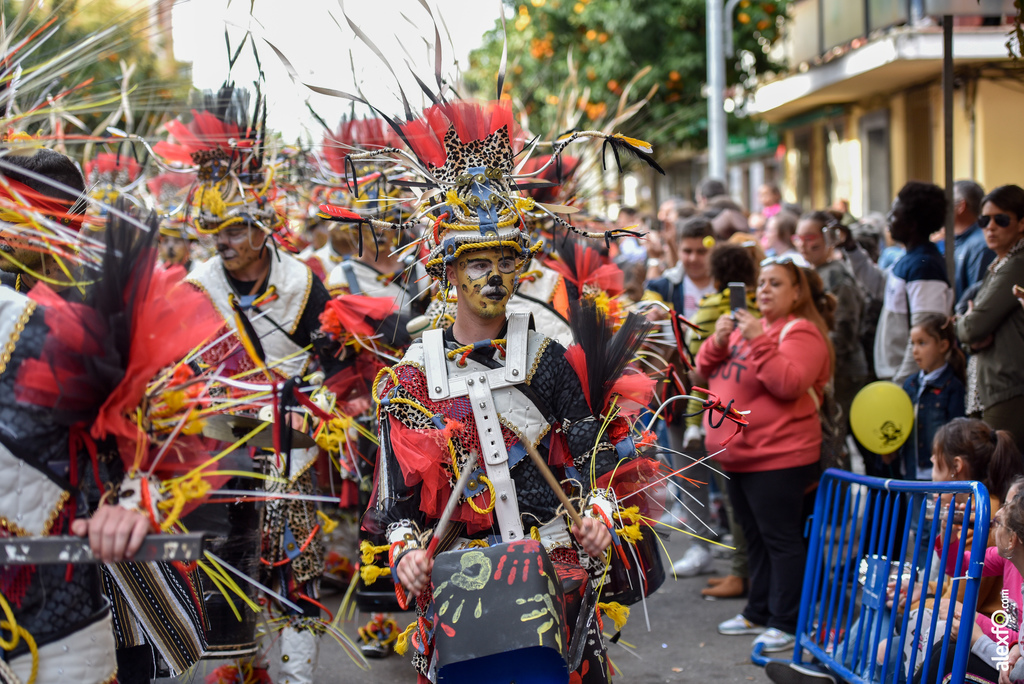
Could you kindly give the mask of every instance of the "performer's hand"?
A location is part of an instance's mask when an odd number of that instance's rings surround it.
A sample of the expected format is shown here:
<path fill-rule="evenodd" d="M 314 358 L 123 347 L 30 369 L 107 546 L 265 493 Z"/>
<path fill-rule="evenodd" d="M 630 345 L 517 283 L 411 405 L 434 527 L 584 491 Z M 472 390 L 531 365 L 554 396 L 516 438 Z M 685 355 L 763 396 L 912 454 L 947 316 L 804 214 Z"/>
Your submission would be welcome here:
<path fill-rule="evenodd" d="M 605 525 L 597 519 L 585 516 L 582 520 L 582 526 L 574 525 L 571 531 L 583 548 L 587 555 L 596 558 L 600 558 L 611 543 L 612 539 L 610 533 Z"/>
<path fill-rule="evenodd" d="M 413 595 L 418 595 L 428 586 L 433 562 L 432 558 L 426 549 L 415 549 L 402 557 L 397 568 L 398 578 L 403 587 Z"/>
<path fill-rule="evenodd" d="M 72 522 L 71 529 L 73 534 L 81 537 L 88 536 L 93 554 L 98 557 L 105 563 L 113 563 L 130 560 L 139 549 L 150 529 L 150 520 L 139 511 L 133 511 L 116 505 L 102 504 L 90 519 L 77 519 Z"/>

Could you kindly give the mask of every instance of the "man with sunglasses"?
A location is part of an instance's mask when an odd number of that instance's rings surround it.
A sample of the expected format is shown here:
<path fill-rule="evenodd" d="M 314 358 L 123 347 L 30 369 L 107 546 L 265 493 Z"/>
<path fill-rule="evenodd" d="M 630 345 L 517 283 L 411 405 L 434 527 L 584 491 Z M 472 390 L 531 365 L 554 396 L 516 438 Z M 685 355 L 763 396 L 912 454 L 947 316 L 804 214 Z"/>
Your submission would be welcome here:
<path fill-rule="evenodd" d="M 934 184 L 911 181 L 899 191 L 889 215 L 892 238 L 906 246 L 907 252 L 890 270 L 875 340 L 874 354 L 876 374 L 880 379 L 902 384 L 917 368 L 912 355 L 910 329 L 928 314 L 950 315 L 955 294 L 949 285 L 944 259 L 929 237 L 944 225 L 946 203 L 944 191 Z"/>

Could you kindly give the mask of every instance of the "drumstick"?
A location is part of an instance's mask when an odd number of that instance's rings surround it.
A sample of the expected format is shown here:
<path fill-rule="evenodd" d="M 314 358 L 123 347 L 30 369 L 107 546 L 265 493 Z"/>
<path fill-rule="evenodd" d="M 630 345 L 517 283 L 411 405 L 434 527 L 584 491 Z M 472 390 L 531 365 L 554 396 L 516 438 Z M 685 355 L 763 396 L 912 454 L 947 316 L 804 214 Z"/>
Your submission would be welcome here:
<path fill-rule="evenodd" d="M 559 482 L 548 467 L 544 459 L 537 451 L 535 447 L 526 440 L 522 440 L 521 442 L 534 463 L 558 498 L 567 511 L 571 519 L 576 526 L 582 529 L 582 519 L 569 499 L 562 488 Z"/>
<path fill-rule="evenodd" d="M 460 494 L 465 488 L 475 469 L 477 455 L 472 450 L 468 456 L 453 490 L 448 500 L 437 525 L 430 543 L 427 548 L 428 554 L 432 557 L 436 551 L 437 545 L 444 534 L 457 505 Z"/>

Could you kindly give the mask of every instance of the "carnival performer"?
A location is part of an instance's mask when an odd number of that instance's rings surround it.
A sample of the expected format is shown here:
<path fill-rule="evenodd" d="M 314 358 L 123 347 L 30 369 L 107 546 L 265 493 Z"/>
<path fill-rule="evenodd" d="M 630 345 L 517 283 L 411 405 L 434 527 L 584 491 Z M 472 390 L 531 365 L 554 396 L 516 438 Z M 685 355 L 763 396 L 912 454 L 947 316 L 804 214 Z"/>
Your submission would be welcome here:
<path fill-rule="evenodd" d="M 218 254 L 193 268 L 186 281 L 203 292 L 223 319 L 227 335 L 202 356 L 205 363 L 224 366 L 231 376 L 284 385 L 288 393 L 316 368 L 330 374 L 337 368 L 335 357 L 323 348 L 330 341 L 320 331 L 319 318 L 330 295 L 306 265 L 278 248 L 275 238 L 284 223 L 275 205 L 272 168 L 265 166 L 262 131 L 250 127 L 248 94 L 227 84 L 217 93 L 205 93 L 203 109 L 193 110 L 192 122 L 172 121 L 166 126 L 179 144 L 159 143 L 154 149 L 166 159 L 192 163 L 199 176 L 190 198 L 191 219 L 199 232 L 213 237 Z M 318 658 L 320 628 L 319 582 L 323 572 L 324 552 L 315 502 L 301 497 L 316 495 L 313 466 L 320 449 L 313 447 L 260 455 L 268 479 L 261 548 L 263 579 L 303 611 L 283 606 L 287 621 L 280 635 L 281 659 L 280 682 L 311 682 Z M 302 423 L 294 415 L 280 418 L 289 429 Z M 266 102 L 257 102 L 252 121 L 259 121 Z"/>
<path fill-rule="evenodd" d="M 411 243 L 416 236 L 405 232 L 386 231 L 382 234 L 357 226 L 336 225 L 332 228 L 330 246 L 318 251 L 314 256 L 322 265 L 327 276 L 325 281 L 332 294 L 344 293 L 394 299 L 400 313 L 407 317 L 424 313 L 429 297 L 427 277 Z M 391 176 L 374 160 L 355 160 L 350 152 L 355 143 L 364 149 L 373 150 L 398 146 L 400 142 L 382 119 L 354 119 L 343 122 L 338 131 L 325 137 L 324 152 L 335 175 L 348 164 L 354 172 L 345 205 L 356 214 L 400 223 L 410 215 L 409 205 L 412 198 L 403 195 L 401 187 L 392 184 L 401 181 L 402 170 L 392 171 Z M 339 193 L 337 188 L 326 196 L 329 204 L 338 204 L 333 198 Z"/>
<path fill-rule="evenodd" d="M 507 101 L 478 104 L 460 102 L 437 105 L 401 128 L 428 176 L 447 189 L 445 204 L 429 208 L 435 217 L 425 271 L 445 288 L 457 288 L 456 316 L 451 328 L 430 330 L 412 345 L 401 362 L 380 374 L 373 395 L 379 403 L 380 449 L 375 478 L 377 486 L 364 526 L 386 532 L 391 548 L 391 572 L 401 584 L 400 595 L 414 597 L 419 617 L 413 626 L 414 664 L 423 682 L 437 675 L 432 633 L 435 617 L 430 590 L 433 559 L 425 544 L 462 469 L 482 451 L 487 463 L 475 468 L 452 518 L 456 530 L 446 529 L 440 550 L 483 544 L 538 538 L 564 562 L 600 573 L 612 537 L 605 522 L 586 516 L 570 529 L 559 511 L 559 498 L 525 450 L 537 449 L 557 470 L 575 481 L 577 493 L 586 497 L 599 479 L 636 451 L 622 430 L 614 437 L 602 434 L 601 405 L 592 409 L 564 347 L 532 329 L 529 314 L 505 316 L 508 300 L 539 246 L 532 245 L 515 207 L 523 201 L 508 180 L 513 171 L 513 144 L 522 140 Z M 585 663 L 579 666 L 585 682 L 607 682 L 610 672 L 598 630 L 591 623 Z M 355 220 L 335 211 L 340 220 Z"/>
<path fill-rule="evenodd" d="M 159 331 L 143 319 L 154 312 L 166 313 L 169 281 L 154 276 L 155 252 L 139 227 L 119 220 L 107 230 L 107 248 L 97 254 L 93 249 L 65 250 L 69 237 L 63 231 L 80 229 L 85 205 L 67 189 L 84 187 L 82 178 L 48 177 L 41 169 L 74 170 L 72 162 L 59 153 L 43 150 L 21 159 L 35 162 L 13 166 L 10 155 L 0 161 L 0 207 L 7 225 L 3 236 L 12 256 L 24 250 L 45 253 L 45 260 L 61 262 L 66 286 L 74 285 L 83 292 L 82 302 L 67 302 L 44 284 L 37 284 L 28 297 L 10 288 L 0 288 L 0 336 L 8 353 L 1 374 L 0 462 L 9 476 L 0 486 L 0 516 L 4 521 L 2 537 L 34 537 L 70 534 L 88 535 L 94 554 L 108 564 L 131 559 L 149 532 L 161 530 L 156 488 L 150 504 L 144 504 L 139 490 L 157 482 L 137 474 L 149 465 L 146 443 L 135 443 L 137 424 L 124 418 L 142 404 L 148 378 L 214 332 L 212 312 L 191 291 L 176 299 L 187 311 L 176 320 L 164 320 Z M 98 565 L 25 565 L 5 568 L 0 575 L 0 591 L 13 639 L 5 644 L 0 681 L 39 681 L 114 682 L 119 676 L 110 606 L 102 590 Z M 12 177 L 21 169 L 32 167 L 35 188 Z M 150 326 L 149 333 L 161 333 L 159 347 L 147 343 L 150 337 L 136 334 L 139 326 Z"/>

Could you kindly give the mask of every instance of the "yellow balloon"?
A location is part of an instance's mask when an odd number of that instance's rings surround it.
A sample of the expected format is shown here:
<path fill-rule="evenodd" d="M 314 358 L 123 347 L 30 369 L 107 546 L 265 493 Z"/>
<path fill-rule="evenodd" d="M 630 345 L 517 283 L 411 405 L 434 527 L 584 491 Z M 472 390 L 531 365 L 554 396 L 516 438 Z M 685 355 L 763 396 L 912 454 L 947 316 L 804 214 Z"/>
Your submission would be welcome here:
<path fill-rule="evenodd" d="M 893 452 L 900 448 L 910 436 L 914 420 L 913 405 L 910 398 L 902 388 L 894 383 L 886 381 L 878 381 L 869 384 L 859 391 L 852 404 L 850 412 L 851 429 L 859 442 L 874 453 L 885 455 Z"/>

